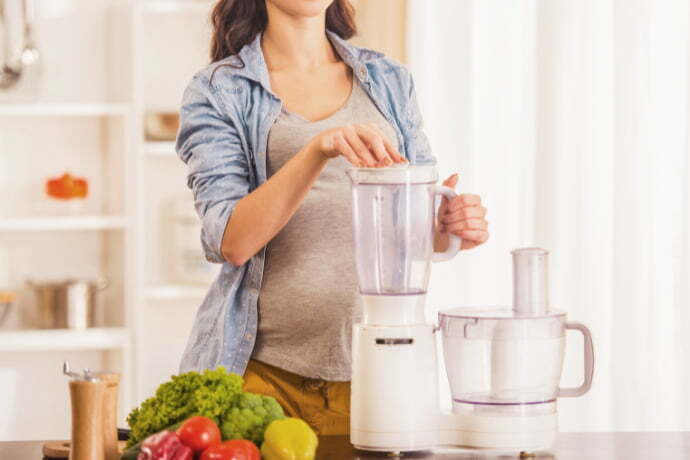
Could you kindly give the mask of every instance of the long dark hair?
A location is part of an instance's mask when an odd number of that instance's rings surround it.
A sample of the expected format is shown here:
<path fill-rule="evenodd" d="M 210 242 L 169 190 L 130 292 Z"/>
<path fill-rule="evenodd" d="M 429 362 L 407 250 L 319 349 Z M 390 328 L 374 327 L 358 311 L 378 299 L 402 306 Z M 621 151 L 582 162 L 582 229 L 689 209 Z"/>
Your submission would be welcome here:
<path fill-rule="evenodd" d="M 268 21 L 265 0 L 219 0 L 213 10 L 211 18 L 213 31 L 210 54 L 211 62 L 215 62 L 238 53 L 242 47 L 251 42 L 257 34 L 264 31 Z M 348 39 L 357 33 L 354 18 L 354 9 L 349 0 L 334 0 L 326 10 L 326 28 L 344 39 Z"/>

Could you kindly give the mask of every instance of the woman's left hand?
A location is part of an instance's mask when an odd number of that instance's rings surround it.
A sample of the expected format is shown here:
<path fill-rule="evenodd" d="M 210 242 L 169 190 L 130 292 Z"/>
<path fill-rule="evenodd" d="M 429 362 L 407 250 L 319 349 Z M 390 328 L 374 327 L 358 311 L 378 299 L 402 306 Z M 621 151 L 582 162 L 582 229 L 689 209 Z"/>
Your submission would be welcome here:
<path fill-rule="evenodd" d="M 449 233 L 456 235 L 462 238 L 461 250 L 471 249 L 486 242 L 489 238 L 488 225 L 486 218 L 487 210 L 481 203 L 481 199 L 478 195 L 468 194 L 461 194 L 450 200 L 444 197 L 438 211 L 439 234 L 443 235 Z M 443 185 L 453 188 L 457 185 L 458 175 L 457 173 L 444 180 Z"/>

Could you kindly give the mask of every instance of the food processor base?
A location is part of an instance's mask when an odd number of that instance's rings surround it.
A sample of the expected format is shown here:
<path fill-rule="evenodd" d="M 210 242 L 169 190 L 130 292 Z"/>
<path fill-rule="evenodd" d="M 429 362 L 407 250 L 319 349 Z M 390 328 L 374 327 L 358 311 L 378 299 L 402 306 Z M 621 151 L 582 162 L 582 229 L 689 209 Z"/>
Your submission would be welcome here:
<path fill-rule="evenodd" d="M 470 448 L 493 449 L 531 452 L 551 449 L 555 443 L 558 431 L 557 413 L 532 416 L 483 416 L 472 414 L 454 414 L 446 413 L 439 415 L 437 445 L 452 446 L 461 446 Z"/>

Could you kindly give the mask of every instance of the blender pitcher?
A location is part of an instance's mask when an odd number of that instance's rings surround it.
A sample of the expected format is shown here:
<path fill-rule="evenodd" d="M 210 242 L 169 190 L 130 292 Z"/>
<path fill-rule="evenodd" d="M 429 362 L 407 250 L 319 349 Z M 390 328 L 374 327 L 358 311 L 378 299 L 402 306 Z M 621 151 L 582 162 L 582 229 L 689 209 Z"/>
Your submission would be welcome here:
<path fill-rule="evenodd" d="M 449 246 L 445 252 L 433 252 L 435 212 L 435 198 L 440 195 L 452 198 L 457 194 L 449 187 L 436 185 L 438 174 L 434 167 L 405 165 L 386 168 L 367 168 L 349 169 L 347 173 L 352 182 L 355 255 L 360 292 L 363 297 L 364 309 L 364 324 L 424 324 L 423 304 L 430 273 L 430 262 L 443 261 L 452 258 L 460 250 L 461 238 L 450 234 Z"/>

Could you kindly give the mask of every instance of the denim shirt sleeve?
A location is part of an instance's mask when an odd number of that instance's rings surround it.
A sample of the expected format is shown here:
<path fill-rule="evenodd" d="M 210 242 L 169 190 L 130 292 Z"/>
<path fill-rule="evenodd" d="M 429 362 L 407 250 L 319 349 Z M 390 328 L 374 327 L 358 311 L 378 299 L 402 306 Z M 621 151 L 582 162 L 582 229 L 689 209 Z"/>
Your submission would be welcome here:
<path fill-rule="evenodd" d="M 206 78 L 198 75 L 191 82 L 184 93 L 180 115 L 180 128 L 177 139 L 176 148 L 178 155 L 188 166 L 188 186 L 193 192 L 196 210 L 202 222 L 201 240 L 206 259 L 211 262 L 220 263 L 226 262 L 220 249 L 228 220 L 237 202 L 250 191 L 249 169 L 238 131 L 236 126 L 223 114 L 227 113 L 219 98 L 214 93 Z"/>
<path fill-rule="evenodd" d="M 417 100 L 413 79 L 408 70 L 406 72 L 408 83 L 406 114 L 406 127 L 404 136 L 406 144 L 406 152 L 414 152 L 414 158 L 410 158 L 413 164 L 424 165 L 436 165 L 436 159 L 432 153 L 428 139 L 423 130 L 423 118 Z"/>

